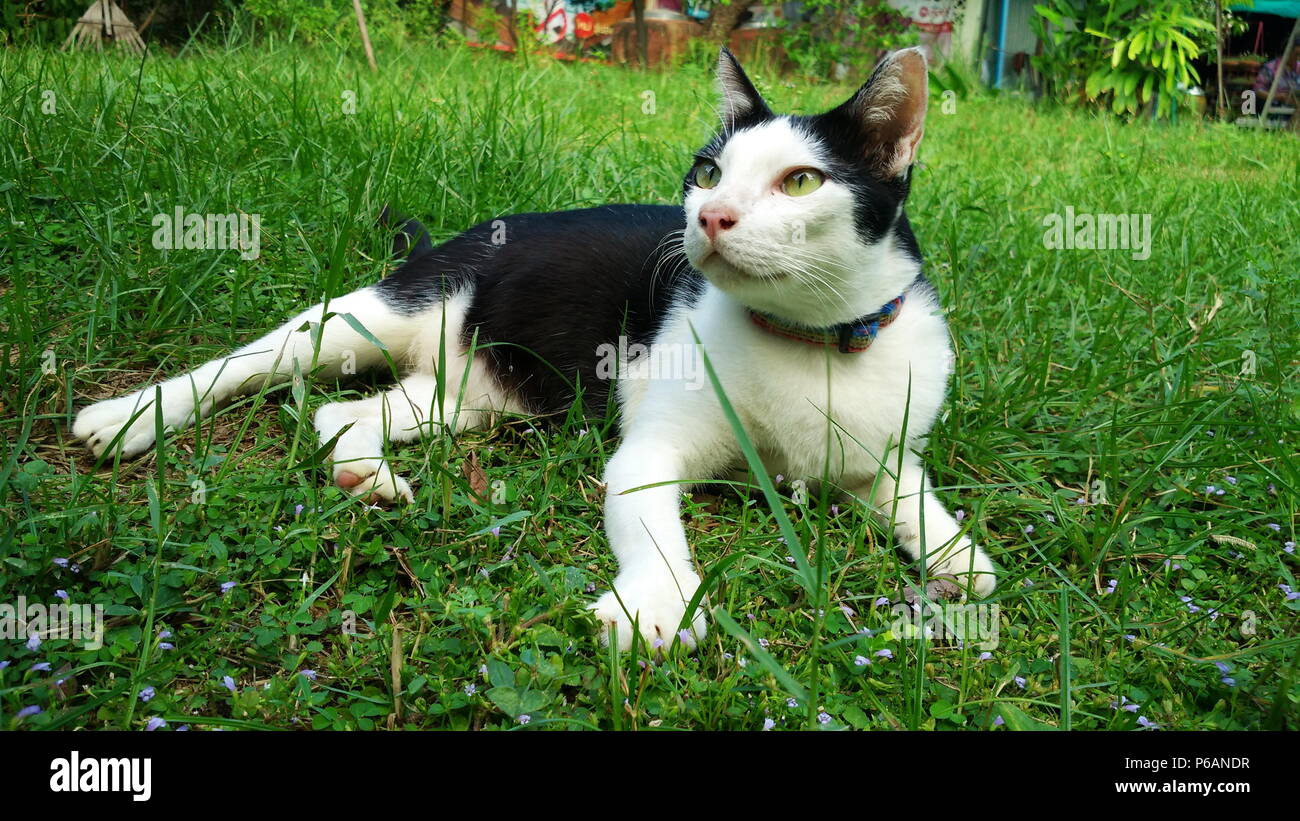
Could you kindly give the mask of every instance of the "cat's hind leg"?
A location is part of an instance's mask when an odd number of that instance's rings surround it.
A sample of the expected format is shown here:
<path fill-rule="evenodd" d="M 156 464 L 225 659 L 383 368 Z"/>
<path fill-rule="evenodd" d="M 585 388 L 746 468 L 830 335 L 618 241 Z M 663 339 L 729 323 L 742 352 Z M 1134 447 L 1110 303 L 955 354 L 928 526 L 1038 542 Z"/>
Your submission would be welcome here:
<path fill-rule="evenodd" d="M 524 409 L 497 385 L 482 354 L 470 354 L 463 342 L 463 321 L 471 297 L 466 293 L 451 297 L 420 313 L 421 329 L 411 348 L 410 363 L 415 371 L 390 390 L 361 400 L 329 403 L 318 408 L 314 422 L 322 444 L 336 439 L 332 454 L 332 481 L 353 495 L 377 500 L 413 502 L 410 482 L 397 474 L 383 455 L 385 443 L 414 441 L 443 430 L 467 430 L 485 426 L 496 412 Z M 440 387 L 439 362 L 444 371 Z"/>
<path fill-rule="evenodd" d="M 163 426 L 177 428 L 193 424 L 229 399 L 291 380 L 296 369 L 304 375 L 316 368 L 326 379 L 383 365 L 389 358 L 401 362 L 420 329 L 420 319 L 395 310 L 373 286 L 317 305 L 293 318 L 271 333 L 227 355 L 211 361 L 186 374 L 124 396 L 99 402 L 80 410 L 71 431 L 98 456 L 115 444 L 125 458 L 137 455 L 154 444 L 156 431 L 154 401 L 160 390 Z M 377 339 L 389 353 L 374 344 L 371 339 Z M 354 324 L 366 330 L 363 335 Z"/>

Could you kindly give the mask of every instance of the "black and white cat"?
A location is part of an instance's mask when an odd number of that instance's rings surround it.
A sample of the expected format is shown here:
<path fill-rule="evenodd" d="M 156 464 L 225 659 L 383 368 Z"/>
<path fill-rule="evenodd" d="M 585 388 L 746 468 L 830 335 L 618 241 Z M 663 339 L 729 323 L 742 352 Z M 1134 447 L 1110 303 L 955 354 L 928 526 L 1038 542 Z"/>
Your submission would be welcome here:
<path fill-rule="evenodd" d="M 746 464 L 715 392 L 691 368 L 653 368 L 658 352 L 696 352 L 696 336 L 769 472 L 814 482 L 824 477 L 892 518 L 903 550 L 932 574 L 952 573 L 977 595 L 993 591 L 994 567 L 929 490 L 917 448 L 941 411 L 952 362 L 947 329 L 903 208 L 927 107 L 927 66 L 922 51 L 910 48 L 887 56 L 852 99 L 819 116 L 773 114 L 726 49 L 717 66 L 722 95 L 722 131 L 697 154 L 684 183 L 684 207 L 624 205 L 516 216 L 482 224 L 435 248 L 421 228 L 406 261 L 389 278 L 301 313 L 266 337 L 160 386 L 163 421 L 170 426 L 190 425 L 222 402 L 317 368 L 328 378 L 353 359 L 358 369 L 384 367 L 386 356 L 356 325 L 381 342 L 406 375 L 389 391 L 363 400 L 326 404 L 314 416 L 321 442 L 333 440 L 333 481 L 357 496 L 412 501 L 411 486 L 382 459 L 385 441 L 413 441 L 451 425 L 461 430 L 484 426 L 499 412 L 546 413 L 565 410 L 580 391 L 585 404 L 601 409 L 613 389 L 621 417 L 622 442 L 606 466 L 606 531 L 620 568 L 612 588 L 592 605 L 606 636 L 616 627 L 619 645 L 630 647 L 634 618 L 647 642 L 696 644 L 706 629 L 702 609 L 686 618 L 685 607 L 699 586 L 678 507 L 684 482 L 728 474 Z M 72 431 L 97 454 L 116 446 L 128 457 L 153 444 L 155 387 L 83 408 Z M 602 352 L 648 346 L 649 355 L 623 357 L 616 380 L 601 365 Z M 304 324 L 326 318 L 317 346 Z"/>

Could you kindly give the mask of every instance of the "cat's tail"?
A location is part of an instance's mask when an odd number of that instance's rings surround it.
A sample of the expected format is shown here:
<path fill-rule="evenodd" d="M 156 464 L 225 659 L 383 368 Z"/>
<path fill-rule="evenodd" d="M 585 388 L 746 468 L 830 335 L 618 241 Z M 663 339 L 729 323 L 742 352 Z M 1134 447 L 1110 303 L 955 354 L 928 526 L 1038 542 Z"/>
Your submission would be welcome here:
<path fill-rule="evenodd" d="M 394 231 L 392 255 L 394 259 L 404 259 L 419 256 L 433 251 L 434 247 L 429 233 L 425 226 L 416 219 L 407 217 L 386 204 L 378 219 L 378 225 Z"/>

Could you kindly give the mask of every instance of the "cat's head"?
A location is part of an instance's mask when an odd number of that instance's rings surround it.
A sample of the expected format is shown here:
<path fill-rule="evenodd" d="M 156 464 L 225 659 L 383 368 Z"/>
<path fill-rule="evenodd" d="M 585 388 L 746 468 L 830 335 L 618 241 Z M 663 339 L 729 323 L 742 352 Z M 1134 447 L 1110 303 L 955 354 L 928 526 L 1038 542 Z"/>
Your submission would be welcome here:
<path fill-rule="evenodd" d="M 928 99 L 927 66 L 923 52 L 916 48 L 894 52 L 883 59 L 867 82 L 847 101 L 825 113 L 809 116 L 773 114 L 730 52 L 723 48 L 716 73 L 722 93 L 720 133 L 698 153 L 685 181 L 686 228 L 683 243 L 688 258 L 709 280 L 747 306 L 807 324 L 830 326 L 871 312 L 899 295 L 920 271 L 919 254 L 902 210 L 909 188 L 911 167 L 922 135 Z"/>

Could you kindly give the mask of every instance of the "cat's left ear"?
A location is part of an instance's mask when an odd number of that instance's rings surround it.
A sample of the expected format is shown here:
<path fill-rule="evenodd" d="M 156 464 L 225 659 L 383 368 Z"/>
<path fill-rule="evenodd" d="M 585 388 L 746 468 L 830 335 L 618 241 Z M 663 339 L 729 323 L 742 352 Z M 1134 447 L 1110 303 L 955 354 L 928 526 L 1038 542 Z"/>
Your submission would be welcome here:
<path fill-rule="evenodd" d="M 880 62 L 870 78 L 854 96 L 840 106 L 840 110 L 852 117 L 861 129 L 869 163 L 888 179 L 902 176 L 913 163 L 922 137 L 928 102 L 928 65 L 923 50 L 914 47 L 890 53 Z"/>
<path fill-rule="evenodd" d="M 721 111 L 722 125 L 726 131 L 731 131 L 739 119 L 753 115 L 770 116 L 771 112 L 729 49 L 723 46 L 720 53 L 716 69 L 716 76 L 721 95 Z"/>

